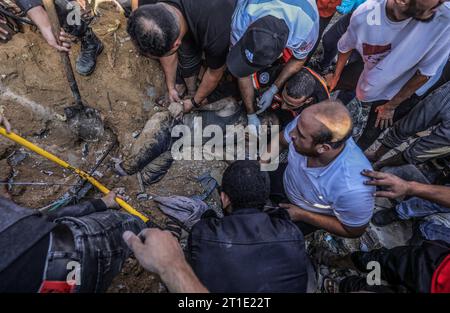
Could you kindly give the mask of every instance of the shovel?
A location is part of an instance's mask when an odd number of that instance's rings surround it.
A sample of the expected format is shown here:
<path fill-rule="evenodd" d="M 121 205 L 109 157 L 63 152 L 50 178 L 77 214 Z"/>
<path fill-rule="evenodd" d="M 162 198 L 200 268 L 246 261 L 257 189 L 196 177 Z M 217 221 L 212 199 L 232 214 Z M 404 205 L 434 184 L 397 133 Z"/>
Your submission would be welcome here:
<path fill-rule="evenodd" d="M 75 100 L 75 105 L 64 109 L 70 129 L 80 138 L 86 141 L 93 142 L 97 141 L 104 135 L 104 127 L 103 122 L 98 111 L 84 104 L 74 75 L 69 56 L 67 52 L 60 52 L 62 64 L 74 98 Z M 54 0 L 43 0 L 44 6 L 48 14 L 56 38 L 59 44 L 59 34 L 61 27 L 56 11 Z"/>

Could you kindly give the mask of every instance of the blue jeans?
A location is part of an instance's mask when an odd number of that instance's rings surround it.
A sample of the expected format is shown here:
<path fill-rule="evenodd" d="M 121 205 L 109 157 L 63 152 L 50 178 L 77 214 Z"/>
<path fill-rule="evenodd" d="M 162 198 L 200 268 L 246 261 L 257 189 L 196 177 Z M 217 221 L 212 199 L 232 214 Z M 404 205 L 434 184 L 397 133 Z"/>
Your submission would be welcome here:
<path fill-rule="evenodd" d="M 71 259 L 78 261 L 81 265 L 81 285 L 76 287 L 76 292 L 84 293 L 87 292 L 105 292 L 111 283 L 113 279 L 121 270 L 126 259 L 131 255 L 131 251 L 123 240 L 121 235 L 128 230 L 137 234 L 146 227 L 145 223 L 138 218 L 132 215 L 122 212 L 110 210 L 107 211 L 94 213 L 80 217 L 62 217 L 54 222 L 66 225 L 73 234 L 75 251 Z M 63 258 L 68 255 L 57 251 L 57 255 Z"/>
<path fill-rule="evenodd" d="M 423 237 L 424 237 L 428 240 L 437 240 L 444 241 L 448 243 L 450 243 L 450 228 L 445 225 L 432 221 L 425 221 L 420 224 L 419 229 Z"/>
<path fill-rule="evenodd" d="M 448 220 L 444 222 L 433 216 L 430 216 L 439 213 L 450 213 L 450 209 L 429 201 L 415 197 L 414 197 L 400 203 L 395 209 L 398 215 L 401 219 L 406 220 L 413 218 L 417 218 L 430 217 L 420 222 L 419 231 L 421 232 L 422 236 L 429 240 L 442 240 L 450 243 L 450 227 L 449 229 L 450 222 Z"/>

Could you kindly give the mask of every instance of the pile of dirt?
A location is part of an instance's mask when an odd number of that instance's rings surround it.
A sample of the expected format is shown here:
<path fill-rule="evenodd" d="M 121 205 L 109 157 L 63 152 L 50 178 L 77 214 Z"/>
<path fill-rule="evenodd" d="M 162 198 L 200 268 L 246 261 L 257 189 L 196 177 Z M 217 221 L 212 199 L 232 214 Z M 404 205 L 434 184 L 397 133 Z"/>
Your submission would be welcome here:
<path fill-rule="evenodd" d="M 99 56 L 96 71 L 89 77 L 76 76 L 82 96 L 86 103 L 100 111 L 107 127 L 106 135 L 97 143 L 79 142 L 70 132 L 64 119 L 64 108 L 73 104 L 73 99 L 61 65 L 59 54 L 47 45 L 38 32 L 30 28 L 17 35 L 8 43 L 0 46 L 0 111 L 11 121 L 14 131 L 73 165 L 86 171 L 90 170 L 117 137 L 118 144 L 94 174 L 108 188 L 123 187 L 130 204 L 160 224 L 164 224 L 164 218 L 152 201 L 137 201 L 137 195 L 142 191 L 135 176 L 121 178 L 114 174 L 112 157 L 119 158 L 129 149 L 136 135 L 152 115 L 161 109 L 154 106 L 154 99 L 164 93 L 164 76 L 157 61 L 139 56 L 131 43 L 126 30 L 126 20 L 112 4 L 103 3 L 96 18 L 91 25 L 105 46 L 104 52 Z M 45 159 L 18 146 L 4 138 L 0 138 L 0 180 L 12 179 L 16 182 L 43 182 L 73 184 L 78 180 L 76 176 Z M 200 185 L 192 178 L 215 169 L 222 171 L 227 164 L 220 162 L 179 161 L 174 163 L 165 178 L 145 190 L 148 194 L 165 195 L 182 195 L 189 196 L 203 191 Z M 128 259 L 122 272 L 113 282 L 110 292 L 165 292 L 164 288 L 157 277 L 143 270 L 135 259 Z M 20 205 L 36 209 L 46 206 L 64 194 L 70 187 L 57 185 L 48 187 L 36 186 L 13 186 L 7 195 Z M 79 45 L 75 45 L 70 53 L 73 66 L 79 51 Z M 86 194 L 90 198 L 102 196 L 95 189 Z M 0 187 L 0 194 L 5 195 L 5 189 Z"/>

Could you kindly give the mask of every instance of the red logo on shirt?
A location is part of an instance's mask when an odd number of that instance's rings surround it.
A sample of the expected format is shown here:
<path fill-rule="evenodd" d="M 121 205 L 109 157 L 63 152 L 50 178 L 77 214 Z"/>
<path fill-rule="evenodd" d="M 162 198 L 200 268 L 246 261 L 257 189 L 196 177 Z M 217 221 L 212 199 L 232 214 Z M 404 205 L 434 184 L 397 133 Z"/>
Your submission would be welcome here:
<path fill-rule="evenodd" d="M 363 43 L 363 56 L 370 69 L 373 67 L 385 58 L 391 51 L 391 44 L 385 45 L 372 45 L 365 43 Z"/>

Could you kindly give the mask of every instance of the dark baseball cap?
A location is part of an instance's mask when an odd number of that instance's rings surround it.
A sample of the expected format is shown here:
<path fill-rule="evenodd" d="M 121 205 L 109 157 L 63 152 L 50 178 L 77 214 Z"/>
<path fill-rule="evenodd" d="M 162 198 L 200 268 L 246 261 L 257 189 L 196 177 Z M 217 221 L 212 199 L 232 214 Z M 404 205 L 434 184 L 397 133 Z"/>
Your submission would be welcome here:
<path fill-rule="evenodd" d="M 264 17 L 260 18 L 250 25 L 240 40 L 231 48 L 227 58 L 227 66 L 230 72 L 236 77 L 245 77 L 250 75 L 273 64 L 279 57 L 286 46 L 289 34 L 289 28 L 284 20 L 269 15 Z"/>

